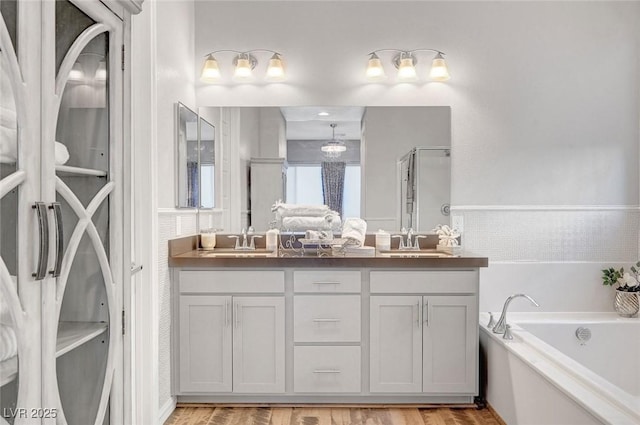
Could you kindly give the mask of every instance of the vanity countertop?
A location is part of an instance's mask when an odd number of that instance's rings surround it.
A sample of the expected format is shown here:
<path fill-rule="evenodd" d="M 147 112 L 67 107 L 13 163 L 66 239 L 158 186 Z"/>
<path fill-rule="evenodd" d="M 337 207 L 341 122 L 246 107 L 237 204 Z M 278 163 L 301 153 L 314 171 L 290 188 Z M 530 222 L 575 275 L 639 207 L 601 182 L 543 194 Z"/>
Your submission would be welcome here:
<path fill-rule="evenodd" d="M 384 253 L 376 252 L 375 256 L 368 255 L 362 256 L 351 252 L 344 256 L 318 255 L 314 252 L 303 255 L 292 250 L 282 250 L 271 253 L 259 248 L 255 251 L 234 251 L 228 247 L 222 247 L 211 250 L 204 250 L 199 248 L 198 236 L 190 236 L 169 241 L 169 267 L 232 267 L 236 268 L 249 267 L 255 268 L 272 267 L 294 267 L 379 268 L 413 267 L 418 268 L 442 268 L 487 267 L 489 259 L 464 252 L 453 255 L 438 252 L 434 249 L 425 249 L 418 251 L 399 251 L 395 250 L 391 253 Z"/>

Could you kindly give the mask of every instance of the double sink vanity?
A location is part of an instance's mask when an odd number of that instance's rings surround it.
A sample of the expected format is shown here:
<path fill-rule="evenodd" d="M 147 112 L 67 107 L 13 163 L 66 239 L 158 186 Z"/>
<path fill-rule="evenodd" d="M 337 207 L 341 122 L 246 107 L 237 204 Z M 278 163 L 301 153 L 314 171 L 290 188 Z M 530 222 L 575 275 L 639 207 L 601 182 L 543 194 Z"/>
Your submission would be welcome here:
<path fill-rule="evenodd" d="M 471 403 L 478 392 L 478 290 L 479 268 L 488 266 L 487 258 L 444 253 L 431 249 L 408 252 L 393 250 L 373 256 L 339 256 L 296 255 L 283 250 L 274 253 L 259 247 L 254 251 L 239 252 L 228 246 L 206 251 L 199 248 L 199 235 L 169 241 L 169 262 L 173 275 L 173 392 L 181 402 L 261 403 Z"/>

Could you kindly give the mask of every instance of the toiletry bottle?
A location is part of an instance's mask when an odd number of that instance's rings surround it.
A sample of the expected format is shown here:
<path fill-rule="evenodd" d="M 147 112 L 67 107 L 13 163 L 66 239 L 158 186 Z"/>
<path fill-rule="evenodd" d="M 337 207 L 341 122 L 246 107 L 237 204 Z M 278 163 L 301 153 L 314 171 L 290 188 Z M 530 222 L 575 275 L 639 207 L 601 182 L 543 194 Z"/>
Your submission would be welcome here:
<path fill-rule="evenodd" d="M 390 250 L 390 234 L 387 232 L 381 229 L 379 229 L 375 236 L 375 241 L 376 249 L 379 251 L 386 251 Z"/>
<path fill-rule="evenodd" d="M 200 236 L 200 240 L 202 248 L 210 250 L 214 249 L 216 245 L 216 229 L 202 229 Z"/>
<path fill-rule="evenodd" d="M 273 224 L 272 224 L 270 229 L 266 232 L 266 249 L 270 251 L 277 251 L 278 247 L 278 237 L 279 233 L 278 229 L 275 228 Z"/>

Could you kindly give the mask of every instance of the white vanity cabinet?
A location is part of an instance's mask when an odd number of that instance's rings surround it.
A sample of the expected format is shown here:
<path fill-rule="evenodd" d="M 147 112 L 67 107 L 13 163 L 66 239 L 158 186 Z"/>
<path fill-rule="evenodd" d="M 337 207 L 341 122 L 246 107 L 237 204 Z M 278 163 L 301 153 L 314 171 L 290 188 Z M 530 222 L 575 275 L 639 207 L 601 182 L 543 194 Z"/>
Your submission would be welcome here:
<path fill-rule="evenodd" d="M 393 273 L 373 271 L 371 276 L 370 321 L 370 392 L 376 393 L 472 394 L 477 391 L 478 343 L 477 319 L 478 315 L 477 298 L 477 271 L 414 271 Z"/>
<path fill-rule="evenodd" d="M 179 402 L 271 403 L 471 403 L 478 392 L 478 268 L 396 267 L 368 266 L 381 259 L 367 259 L 359 267 L 350 262 L 341 267 L 332 266 L 331 259 L 274 258 L 260 260 L 258 268 L 237 266 L 247 259 L 234 260 L 233 266 L 179 268 L 174 270 L 175 319 L 174 346 L 174 389 Z M 268 261 L 276 262 L 271 268 Z"/>
<path fill-rule="evenodd" d="M 185 271 L 180 274 L 179 317 L 178 354 L 179 362 L 179 393 L 282 393 L 285 389 L 285 320 L 284 273 L 280 271 Z"/>
<path fill-rule="evenodd" d="M 294 367 L 293 388 L 295 393 L 361 393 L 361 270 L 336 270 L 316 269 L 314 270 L 297 270 L 293 271 L 294 302 L 293 326 L 294 330 Z"/>

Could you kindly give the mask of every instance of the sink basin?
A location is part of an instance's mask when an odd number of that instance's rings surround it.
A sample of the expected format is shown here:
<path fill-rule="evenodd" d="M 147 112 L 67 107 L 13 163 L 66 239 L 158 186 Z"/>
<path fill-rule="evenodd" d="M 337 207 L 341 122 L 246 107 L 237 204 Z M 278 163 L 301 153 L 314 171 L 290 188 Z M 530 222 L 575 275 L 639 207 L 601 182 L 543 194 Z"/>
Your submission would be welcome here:
<path fill-rule="evenodd" d="M 377 256 L 384 257 L 389 257 L 412 258 L 416 257 L 421 258 L 447 258 L 454 257 L 454 255 L 445 252 L 429 250 L 416 251 L 406 250 L 394 250 L 390 251 L 382 251 L 378 252 Z"/>
<path fill-rule="evenodd" d="M 200 250 L 200 257 L 213 258 L 240 258 L 263 257 L 275 257 L 278 255 L 274 252 L 269 250 L 264 249 L 248 250 L 238 250 L 223 248 L 211 250 Z"/>

